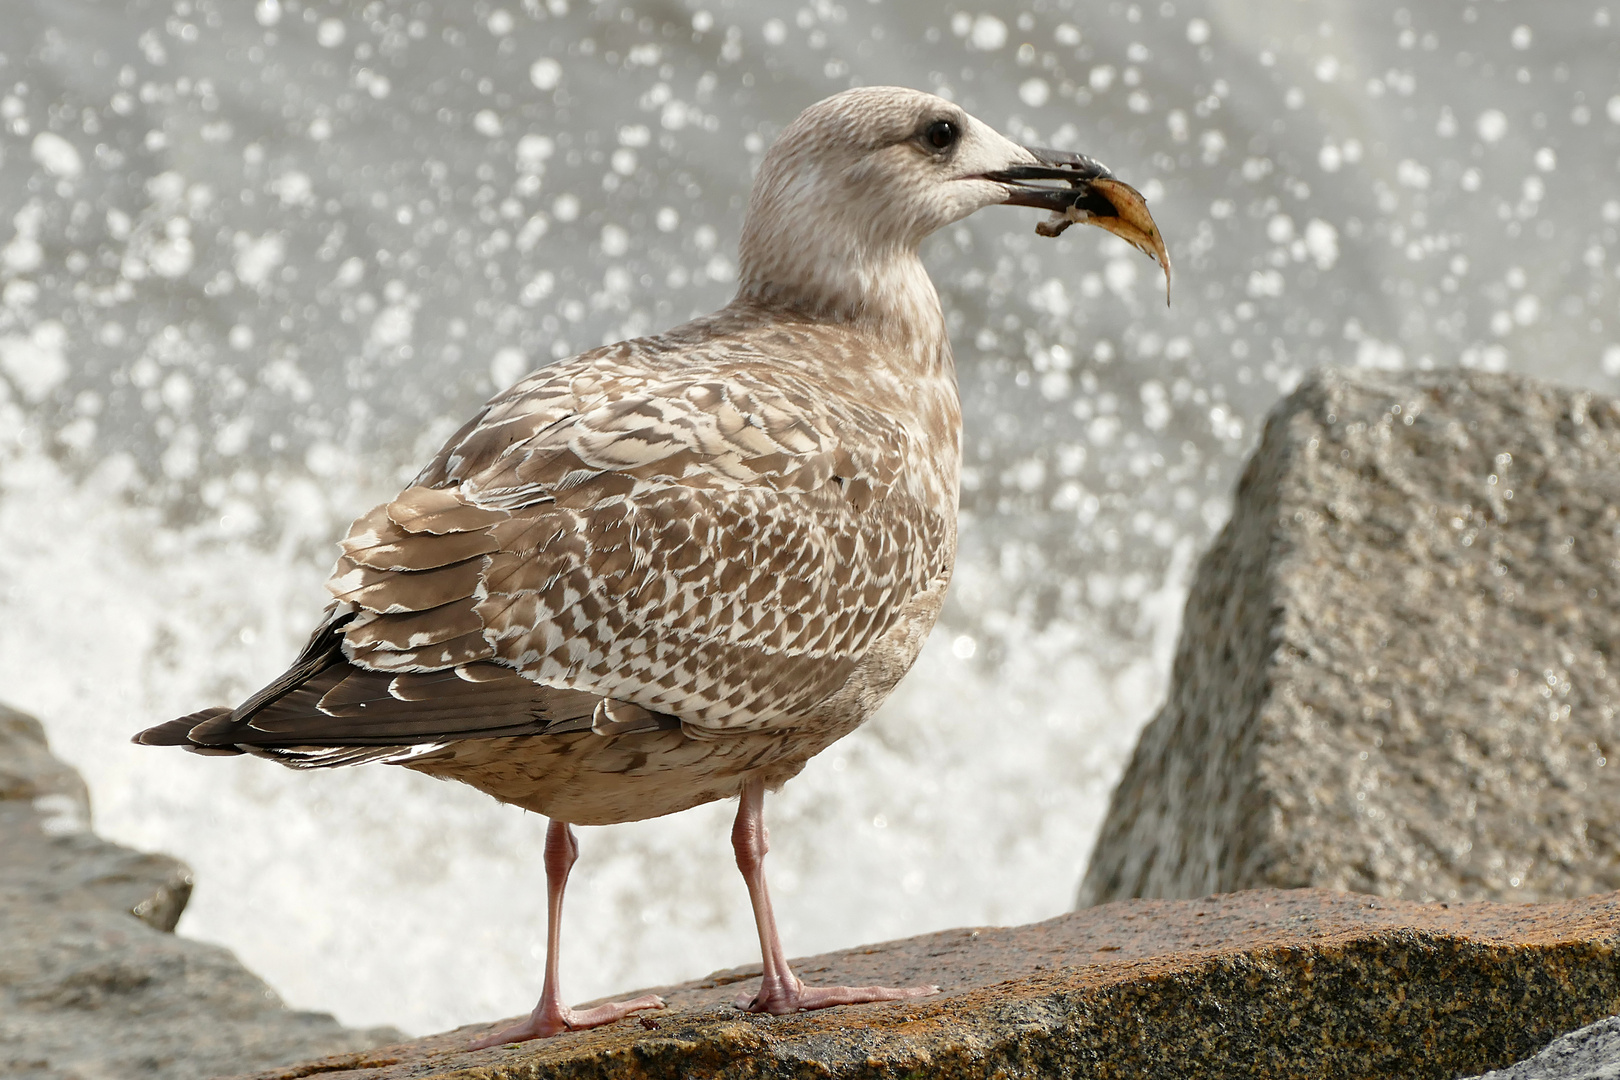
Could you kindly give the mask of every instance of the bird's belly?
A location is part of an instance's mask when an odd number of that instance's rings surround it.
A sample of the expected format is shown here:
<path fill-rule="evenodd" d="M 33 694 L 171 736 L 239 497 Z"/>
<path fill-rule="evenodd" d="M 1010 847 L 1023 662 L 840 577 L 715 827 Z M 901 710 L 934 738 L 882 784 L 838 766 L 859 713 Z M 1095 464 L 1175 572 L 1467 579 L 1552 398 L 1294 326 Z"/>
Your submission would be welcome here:
<path fill-rule="evenodd" d="M 460 780 L 500 800 L 569 823 L 583 825 L 611 824 L 662 816 L 738 794 L 745 780 L 760 778 L 772 789 L 799 773 L 810 758 L 856 728 L 877 709 L 913 663 L 936 620 L 948 582 L 948 573 L 910 600 L 893 624 L 874 642 L 840 688 L 803 716 L 786 718 L 764 729 L 693 735 L 683 727 L 606 737 L 593 732 L 464 740 L 401 764 L 436 777 Z"/>
<path fill-rule="evenodd" d="M 500 800 L 562 821 L 583 825 L 611 824 L 661 816 L 738 794 L 743 781 L 764 761 L 781 756 L 782 733 L 752 733 L 713 739 L 693 739 L 679 728 L 607 737 L 587 731 L 558 736 L 528 736 L 460 741 L 439 752 L 404 763 L 410 768 L 443 778 L 460 780 Z"/>

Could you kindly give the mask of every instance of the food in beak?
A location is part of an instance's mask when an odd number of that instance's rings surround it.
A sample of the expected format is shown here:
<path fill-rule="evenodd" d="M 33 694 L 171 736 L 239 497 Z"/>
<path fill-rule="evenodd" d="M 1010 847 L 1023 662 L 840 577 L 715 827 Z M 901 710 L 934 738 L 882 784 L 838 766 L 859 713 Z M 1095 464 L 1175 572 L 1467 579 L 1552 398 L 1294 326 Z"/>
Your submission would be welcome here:
<path fill-rule="evenodd" d="M 1088 182 L 1089 189 L 1102 195 L 1113 210 L 1113 214 L 1099 214 L 1086 205 L 1072 204 L 1036 225 L 1036 232 L 1043 236 L 1057 236 L 1070 225 L 1076 223 L 1095 225 L 1120 237 L 1155 260 L 1165 273 L 1167 307 L 1170 301 L 1171 263 L 1161 235 L 1147 207 L 1144 197 L 1134 187 L 1114 179 L 1098 179 Z"/>
<path fill-rule="evenodd" d="M 1050 209 L 1053 215 L 1036 225 L 1037 234 L 1054 238 L 1074 223 L 1094 225 L 1120 237 L 1155 260 L 1165 273 L 1167 307 L 1170 299 L 1171 265 L 1165 244 L 1143 196 L 1135 188 L 1115 178 L 1105 166 L 1085 156 L 1069 152 L 1029 148 L 1041 163 L 988 174 L 988 178 L 1006 184 L 1010 193 L 1006 203 Z M 1064 182 L 1068 187 L 1055 187 L 1030 182 L 1043 180 Z"/>

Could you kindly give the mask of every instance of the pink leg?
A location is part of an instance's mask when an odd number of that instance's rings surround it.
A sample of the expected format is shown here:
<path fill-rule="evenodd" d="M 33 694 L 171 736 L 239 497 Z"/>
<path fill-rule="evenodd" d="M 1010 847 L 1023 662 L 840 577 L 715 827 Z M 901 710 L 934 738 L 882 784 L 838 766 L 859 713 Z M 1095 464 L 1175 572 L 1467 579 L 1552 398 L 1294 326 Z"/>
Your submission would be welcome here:
<path fill-rule="evenodd" d="M 737 1006 L 753 1012 L 763 1012 L 776 1015 L 843 1004 L 896 1000 L 930 995 L 939 992 L 935 985 L 908 988 L 866 987 L 806 987 L 790 969 L 777 929 L 763 869 L 763 859 L 768 850 L 768 832 L 762 818 L 764 783 L 753 779 L 744 786 L 732 836 L 737 863 L 748 887 L 762 949 L 763 975 L 759 992 L 751 998 L 746 995 L 737 999 Z"/>
<path fill-rule="evenodd" d="M 549 822 L 544 855 L 547 878 L 548 908 L 548 938 L 544 980 L 541 998 L 528 1019 L 519 1024 L 471 1043 L 468 1048 L 474 1050 L 497 1045 L 553 1036 L 564 1031 L 586 1029 L 611 1023 L 636 1010 L 664 1007 L 664 1001 L 656 995 L 647 995 L 627 1001 L 611 1003 L 583 1011 L 570 1008 L 562 1003 L 558 974 L 562 902 L 568 876 L 578 855 L 577 843 L 568 824 L 554 820 Z"/>

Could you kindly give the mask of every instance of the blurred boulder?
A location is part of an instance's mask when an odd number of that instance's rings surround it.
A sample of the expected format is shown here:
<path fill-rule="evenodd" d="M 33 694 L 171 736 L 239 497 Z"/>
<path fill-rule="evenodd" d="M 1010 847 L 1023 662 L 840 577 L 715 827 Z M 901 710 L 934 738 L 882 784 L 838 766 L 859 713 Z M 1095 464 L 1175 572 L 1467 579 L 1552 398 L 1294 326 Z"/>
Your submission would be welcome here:
<path fill-rule="evenodd" d="M 226 949 L 176 936 L 172 932 L 191 892 L 191 871 L 172 857 L 136 852 L 93 835 L 87 789 L 77 773 L 50 753 L 38 720 L 0 705 L 0 1076 L 28 1080 L 137 1076 L 159 1080 L 189 1080 L 276 1064 L 312 1055 L 361 1049 L 403 1037 L 391 1028 L 364 1032 L 342 1028 L 329 1014 L 290 1011 Z"/>
<path fill-rule="evenodd" d="M 1559 898 L 1620 889 L 1620 683 L 1609 659 L 1620 649 L 1620 405 L 1610 399 L 1514 376 L 1458 371 L 1396 374 L 1320 371 L 1275 409 L 1238 486 L 1232 518 L 1202 562 L 1189 597 L 1168 700 L 1144 732 L 1115 795 L 1079 893 L 1081 906 L 1127 897 L 1190 897 L 1264 886 L 1313 886 L 1421 900 Z"/>
<path fill-rule="evenodd" d="M 188 866 L 167 856 L 137 852 L 105 841 L 91 833 L 88 792 L 77 772 L 49 753 L 41 723 L 35 718 L 0 703 L 0 864 L 5 866 L 4 888 L 7 896 L 27 896 L 31 902 L 61 908 L 103 908 L 128 912 L 159 931 L 172 932 L 189 898 L 193 881 Z"/>
<path fill-rule="evenodd" d="M 1559 1037 L 1537 1054 L 1514 1065 L 1478 1076 L 1472 1080 L 1620 1080 L 1620 1016 L 1607 1018 Z"/>

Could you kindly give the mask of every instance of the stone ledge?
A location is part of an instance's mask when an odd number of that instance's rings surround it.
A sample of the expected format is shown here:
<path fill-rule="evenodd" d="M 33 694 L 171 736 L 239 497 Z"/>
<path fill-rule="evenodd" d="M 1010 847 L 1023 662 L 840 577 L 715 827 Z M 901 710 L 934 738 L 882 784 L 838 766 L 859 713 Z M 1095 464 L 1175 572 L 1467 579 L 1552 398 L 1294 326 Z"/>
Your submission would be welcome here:
<path fill-rule="evenodd" d="M 1517 1062 L 1558 1035 L 1620 1011 L 1620 893 L 1550 904 L 1422 904 L 1316 890 L 1262 890 L 1187 901 L 1125 900 L 1024 927 L 955 930 L 810 958 L 795 964 L 807 981 L 903 985 L 932 980 L 945 990 L 938 998 L 776 1017 L 746 1017 L 728 1004 L 759 970 L 735 969 L 675 987 L 656 988 L 672 1006 L 593 1031 L 468 1053 L 460 1048 L 491 1025 L 469 1027 L 405 1044 L 256 1074 L 255 1080 L 381 1080 L 565 1078 L 787 1077 L 1202 1076 L 1273 1078 L 1400 1077 L 1447 1079 Z"/>

